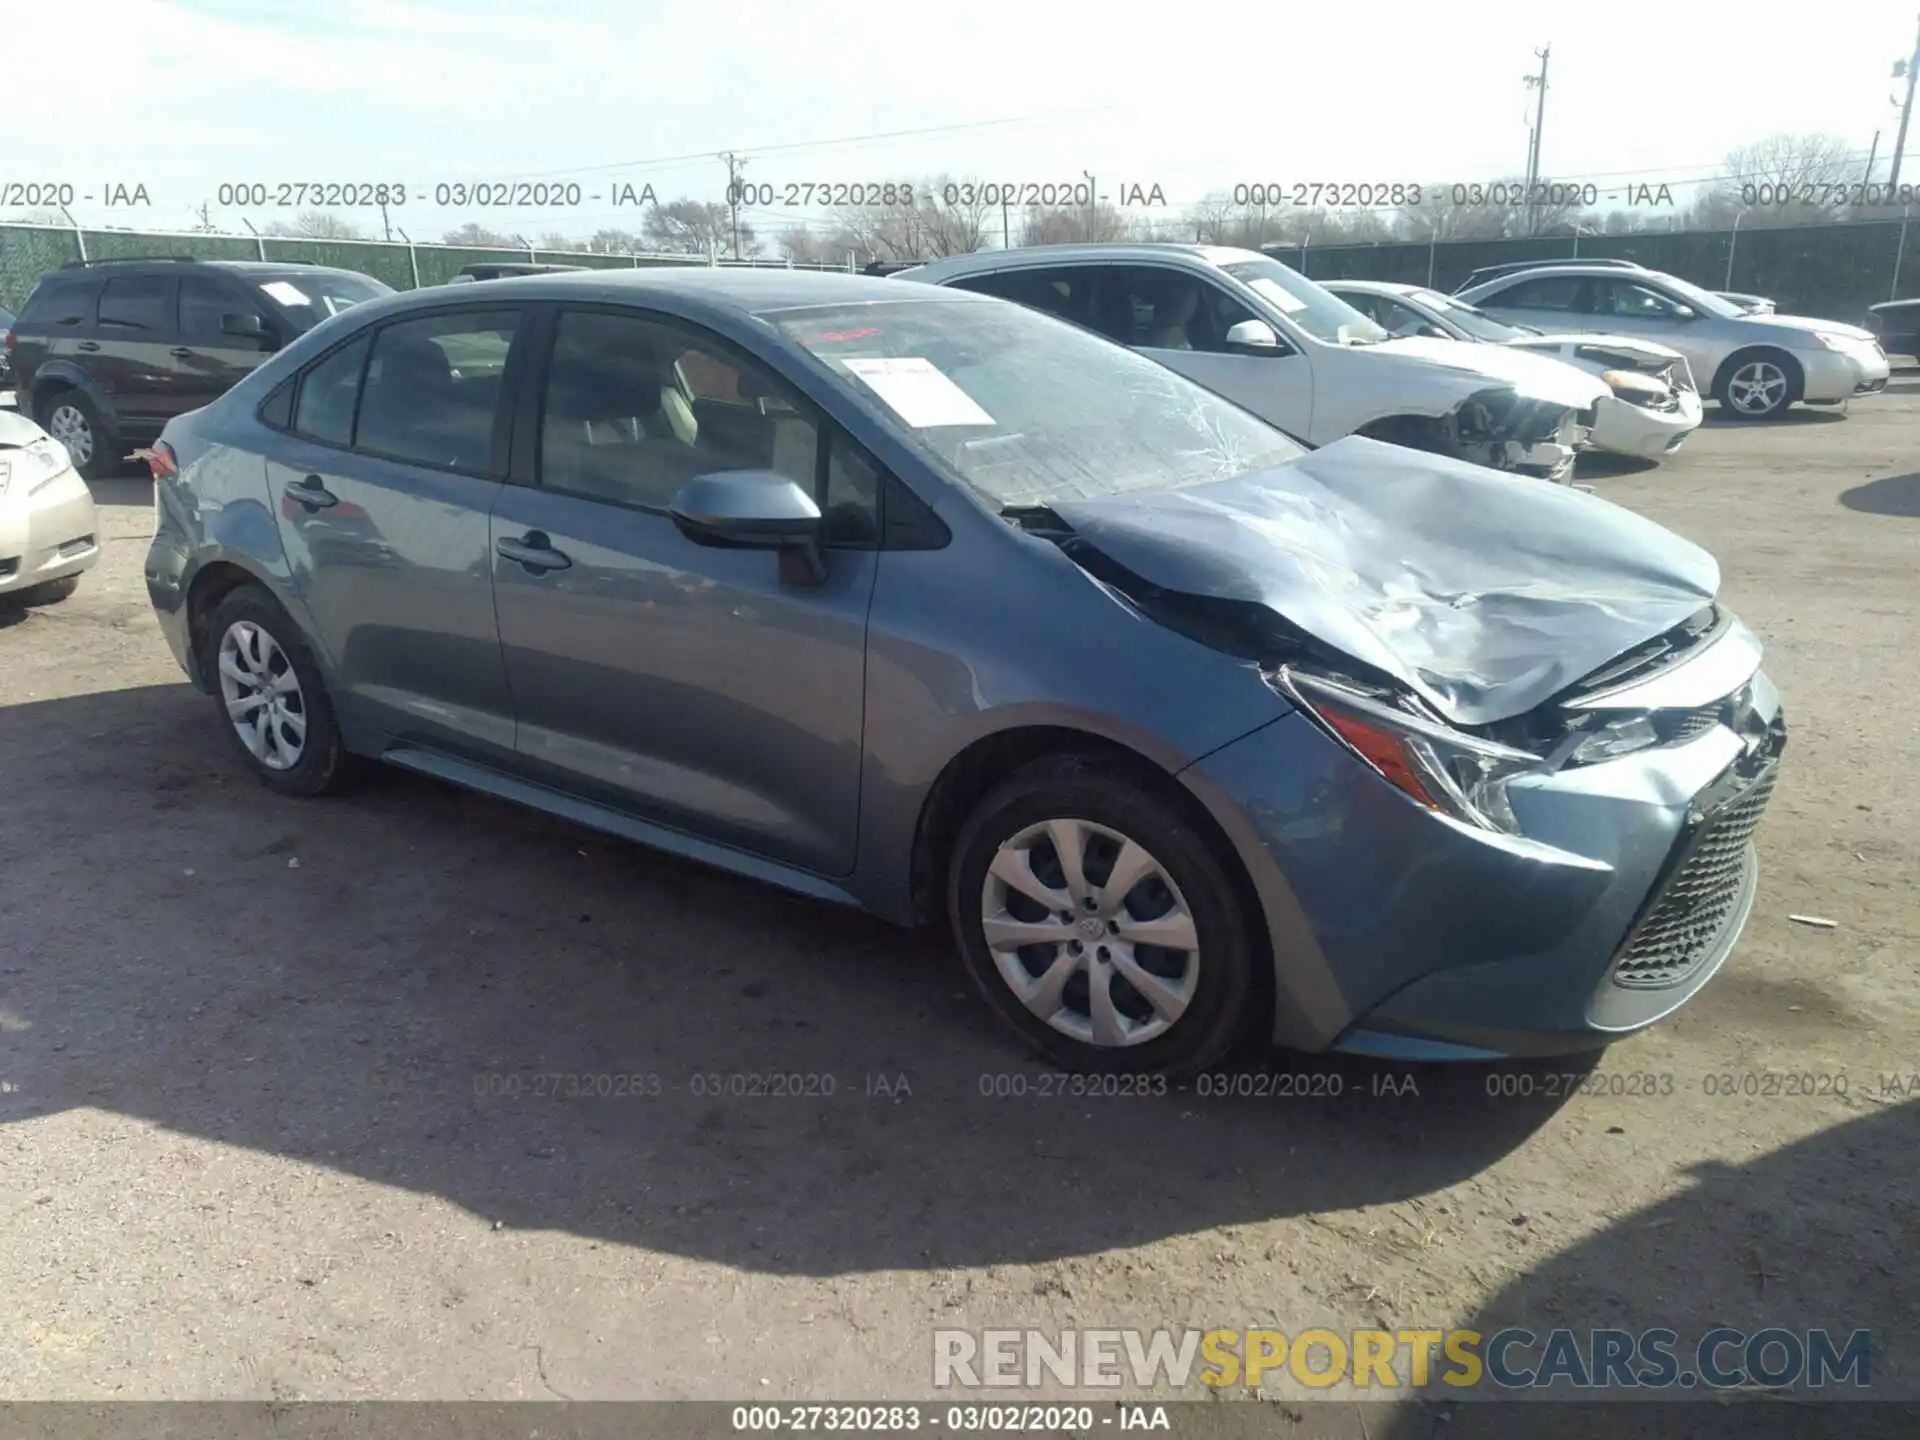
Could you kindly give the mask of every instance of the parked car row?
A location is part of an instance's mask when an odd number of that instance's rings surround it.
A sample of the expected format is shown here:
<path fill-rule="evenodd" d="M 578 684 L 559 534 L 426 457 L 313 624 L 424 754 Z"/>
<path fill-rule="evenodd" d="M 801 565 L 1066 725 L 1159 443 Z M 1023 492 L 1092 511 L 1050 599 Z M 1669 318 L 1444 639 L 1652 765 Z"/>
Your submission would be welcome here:
<path fill-rule="evenodd" d="M 1599 378 L 1543 356 L 1428 337 L 1395 337 L 1343 299 L 1266 254 L 1227 247 L 1163 244 L 1051 246 L 976 252 L 897 272 L 891 279 L 961 288 L 1021 302 L 1129 346 L 1224 396 L 1310 446 L 1357 434 L 1554 480 L 1567 481 L 1609 389 Z"/>
<path fill-rule="evenodd" d="M 162 634 L 244 765 L 285 795 L 331 793 L 377 759 L 902 924 L 943 923 L 978 993 L 1037 1052 L 1076 1071 L 1191 1072 L 1259 1043 L 1436 1061 L 1579 1050 L 1634 1032 L 1687 1002 L 1727 960 L 1756 896 L 1752 837 L 1773 786 L 1786 729 L 1755 638 L 1720 606 L 1713 558 L 1619 505 L 1462 459 L 1556 471 L 1607 383 L 1518 347 L 1388 335 L 1345 303 L 1252 253 L 1159 247 L 944 265 L 939 280 L 697 268 L 508 277 L 365 300 L 301 333 L 210 404 L 169 418 L 151 452 L 157 517 L 145 577 Z M 1420 418 L 1433 454 L 1349 433 L 1392 415 Z M 1283 414 L 1312 450 L 1260 417 Z"/>

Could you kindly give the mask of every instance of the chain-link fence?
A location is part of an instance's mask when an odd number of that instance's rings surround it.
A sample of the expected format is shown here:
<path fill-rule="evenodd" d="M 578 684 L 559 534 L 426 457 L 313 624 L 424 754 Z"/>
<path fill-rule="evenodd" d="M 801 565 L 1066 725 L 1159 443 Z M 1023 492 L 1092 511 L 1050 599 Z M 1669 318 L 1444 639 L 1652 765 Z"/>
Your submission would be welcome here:
<path fill-rule="evenodd" d="M 1268 247 L 1272 255 L 1315 279 L 1364 279 L 1426 285 L 1450 291 L 1478 267 L 1518 261 L 1620 258 L 1678 276 L 1706 289 L 1767 296 L 1781 312 L 1858 324 L 1872 303 L 1920 295 L 1920 226 L 1908 218 L 1794 227 L 1639 233 L 1508 240 L 1443 241 L 1312 247 Z"/>
<path fill-rule="evenodd" d="M 242 236 L 150 231 L 94 230 L 7 224 L 0 226 L 0 306 L 17 312 L 42 273 L 75 261 L 156 256 L 300 262 L 360 271 L 401 290 L 449 282 L 467 265 L 492 262 L 536 262 L 619 269 L 669 265 L 749 266 L 845 271 L 853 264 L 790 264 L 780 260 L 732 260 L 711 256 L 657 252 L 614 255 L 596 253 L 509 248 L 494 249 L 388 242 Z"/>

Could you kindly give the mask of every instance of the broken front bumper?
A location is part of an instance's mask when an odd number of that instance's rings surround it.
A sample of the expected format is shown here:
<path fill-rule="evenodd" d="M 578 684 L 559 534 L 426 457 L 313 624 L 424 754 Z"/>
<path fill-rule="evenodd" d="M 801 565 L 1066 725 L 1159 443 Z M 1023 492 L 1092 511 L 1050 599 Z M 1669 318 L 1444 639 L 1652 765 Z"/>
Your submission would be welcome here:
<path fill-rule="evenodd" d="M 1785 732 L 1779 696 L 1751 662 L 1729 674 L 1726 664 L 1759 653 L 1738 630 L 1722 662 L 1693 669 L 1695 695 L 1674 694 L 1672 671 L 1660 713 L 1675 726 L 1673 740 L 1614 760 L 1517 778 L 1507 790 L 1521 834 L 1490 833 L 1437 818 L 1356 762 L 1301 715 L 1291 715 L 1201 761 L 1183 777 L 1219 816 L 1246 862 L 1269 921 L 1276 983 L 1274 1042 L 1288 1047 L 1431 1059 L 1562 1053 L 1597 1047 L 1670 1014 L 1706 984 L 1732 950 L 1752 904 L 1756 872 L 1750 841 L 1769 795 Z"/>

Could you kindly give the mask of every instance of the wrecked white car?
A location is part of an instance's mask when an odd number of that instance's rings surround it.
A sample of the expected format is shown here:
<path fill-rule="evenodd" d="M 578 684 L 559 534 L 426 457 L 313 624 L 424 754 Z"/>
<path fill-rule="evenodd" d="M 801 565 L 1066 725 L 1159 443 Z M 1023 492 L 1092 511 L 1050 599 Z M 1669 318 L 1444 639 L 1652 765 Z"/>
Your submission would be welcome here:
<path fill-rule="evenodd" d="M 1546 355 L 1597 375 L 1611 392 L 1599 409 L 1590 438 L 1595 449 L 1646 459 L 1658 459 L 1677 450 L 1703 421 L 1703 403 L 1687 362 L 1679 351 L 1652 341 L 1624 335 L 1548 333 L 1496 319 L 1458 298 L 1431 289 L 1383 281 L 1336 280 L 1327 287 L 1395 335 L 1428 335 L 1507 346 Z"/>
<path fill-rule="evenodd" d="M 967 289 L 1027 304 L 1126 344 L 1224 396 L 1311 446 L 1355 434 L 1565 482 L 1609 389 L 1600 379 L 1553 359 L 1447 339 L 1395 338 L 1337 296 L 1271 257 L 1243 249 L 1195 245 L 1103 244 L 998 250 L 952 257 L 900 272 L 895 278 Z"/>

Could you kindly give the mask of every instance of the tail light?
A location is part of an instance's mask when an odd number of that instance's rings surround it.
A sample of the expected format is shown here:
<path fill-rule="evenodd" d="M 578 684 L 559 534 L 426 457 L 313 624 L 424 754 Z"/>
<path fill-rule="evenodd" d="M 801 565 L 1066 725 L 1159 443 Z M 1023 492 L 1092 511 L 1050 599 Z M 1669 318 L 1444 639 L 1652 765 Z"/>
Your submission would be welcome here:
<path fill-rule="evenodd" d="M 152 478 L 157 481 L 165 478 L 178 476 L 177 458 L 170 445 L 164 441 L 158 441 L 149 450 L 147 460 Z"/>

